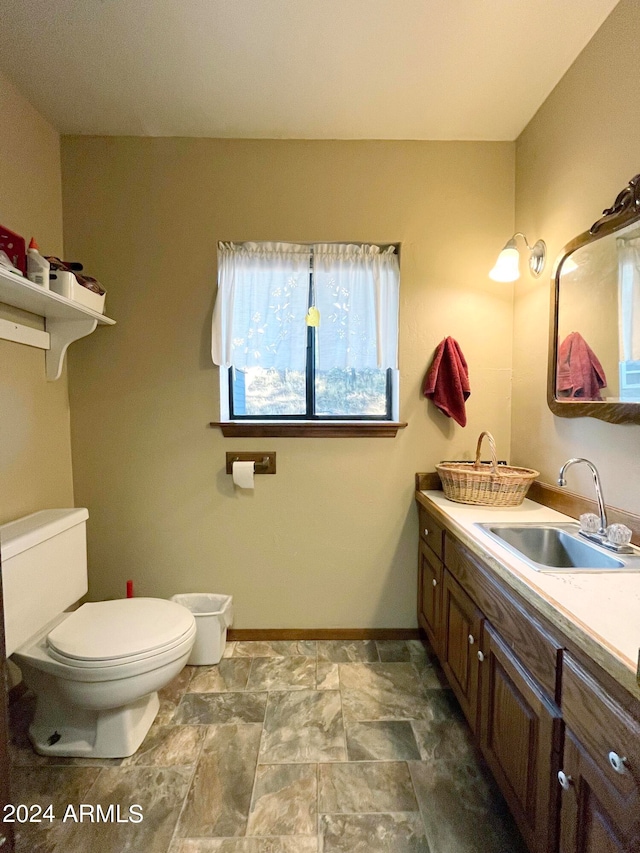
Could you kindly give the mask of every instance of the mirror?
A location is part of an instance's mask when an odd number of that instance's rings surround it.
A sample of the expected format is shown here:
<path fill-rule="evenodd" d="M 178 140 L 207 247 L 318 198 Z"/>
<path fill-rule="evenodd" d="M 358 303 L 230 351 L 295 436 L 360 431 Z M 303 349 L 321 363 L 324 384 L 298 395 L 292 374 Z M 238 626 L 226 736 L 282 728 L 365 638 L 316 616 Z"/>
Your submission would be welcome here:
<path fill-rule="evenodd" d="M 589 230 L 567 244 L 557 259 L 553 278 L 548 383 L 548 405 L 555 414 L 565 417 L 596 417 L 613 423 L 640 422 L 640 175 L 636 175 Z"/>

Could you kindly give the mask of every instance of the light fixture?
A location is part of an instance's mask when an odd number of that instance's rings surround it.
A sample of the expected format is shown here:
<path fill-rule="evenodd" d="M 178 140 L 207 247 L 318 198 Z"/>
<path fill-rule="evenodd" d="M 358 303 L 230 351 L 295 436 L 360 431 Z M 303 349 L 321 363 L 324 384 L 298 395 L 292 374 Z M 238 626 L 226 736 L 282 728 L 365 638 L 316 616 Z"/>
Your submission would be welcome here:
<path fill-rule="evenodd" d="M 544 269 L 546 258 L 546 243 L 542 240 L 538 240 L 532 247 L 528 243 L 525 236 L 522 232 L 517 232 L 506 244 L 500 253 L 495 265 L 489 274 L 490 279 L 500 282 L 511 282 L 519 278 L 519 253 L 516 247 L 516 237 L 522 237 L 529 252 L 529 268 L 532 275 L 536 277 L 540 275 Z"/>

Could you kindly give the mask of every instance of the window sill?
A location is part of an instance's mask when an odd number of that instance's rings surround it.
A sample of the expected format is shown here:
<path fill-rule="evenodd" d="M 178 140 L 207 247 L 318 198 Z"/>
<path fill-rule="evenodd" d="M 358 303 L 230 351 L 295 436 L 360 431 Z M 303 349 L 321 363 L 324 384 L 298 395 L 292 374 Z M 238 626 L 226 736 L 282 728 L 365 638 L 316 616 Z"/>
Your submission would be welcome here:
<path fill-rule="evenodd" d="M 230 422 L 212 422 L 209 426 L 220 428 L 224 437 L 315 437 L 334 438 L 367 437 L 388 438 L 395 437 L 399 429 L 407 427 L 407 422 L 392 422 L 388 421 L 368 422 L 251 422 L 228 421 Z"/>

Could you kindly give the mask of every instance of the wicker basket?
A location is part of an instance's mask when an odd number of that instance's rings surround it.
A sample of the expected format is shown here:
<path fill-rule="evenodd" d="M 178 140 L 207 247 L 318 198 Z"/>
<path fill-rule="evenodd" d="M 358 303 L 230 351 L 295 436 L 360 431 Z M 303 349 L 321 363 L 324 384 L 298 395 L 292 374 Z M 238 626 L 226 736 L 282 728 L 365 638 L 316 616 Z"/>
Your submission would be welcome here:
<path fill-rule="evenodd" d="M 435 467 L 441 480 L 445 496 L 453 501 L 468 504 L 499 506 L 517 506 L 521 504 L 532 482 L 539 476 L 539 472 L 532 469 L 498 465 L 494 437 L 487 431 L 480 433 L 477 445 L 475 462 L 463 463 L 443 462 Z M 482 439 L 487 436 L 491 452 L 491 465 L 484 465 L 480 461 Z"/>

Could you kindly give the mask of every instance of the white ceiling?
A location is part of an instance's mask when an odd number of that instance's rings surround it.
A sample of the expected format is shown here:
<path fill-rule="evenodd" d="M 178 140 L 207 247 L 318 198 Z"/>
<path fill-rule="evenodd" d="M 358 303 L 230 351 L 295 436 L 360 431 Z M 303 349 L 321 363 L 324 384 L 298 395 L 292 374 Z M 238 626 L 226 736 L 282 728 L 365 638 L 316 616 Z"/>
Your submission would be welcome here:
<path fill-rule="evenodd" d="M 511 140 L 517 136 L 619 0 L 3 0 L 0 21 L 0 67 L 24 95 L 63 133 L 120 135 L 350 139 L 444 139 Z"/>

